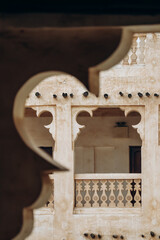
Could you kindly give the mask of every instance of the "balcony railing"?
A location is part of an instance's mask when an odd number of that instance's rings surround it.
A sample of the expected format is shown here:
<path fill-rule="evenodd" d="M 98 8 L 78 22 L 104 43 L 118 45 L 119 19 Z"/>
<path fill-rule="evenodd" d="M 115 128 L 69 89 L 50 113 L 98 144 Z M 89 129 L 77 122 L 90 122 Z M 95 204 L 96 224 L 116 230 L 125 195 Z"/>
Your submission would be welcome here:
<path fill-rule="evenodd" d="M 98 207 L 107 208 L 140 208 L 142 203 L 141 202 L 141 174 L 75 174 L 75 207 L 80 208 L 100 208 Z"/>
<path fill-rule="evenodd" d="M 125 57 L 121 62 L 122 65 L 133 65 L 137 64 L 140 65 L 144 65 L 145 63 L 145 48 L 146 38 L 146 34 L 135 34 L 133 38 L 133 40 L 131 48 L 127 55 Z"/>

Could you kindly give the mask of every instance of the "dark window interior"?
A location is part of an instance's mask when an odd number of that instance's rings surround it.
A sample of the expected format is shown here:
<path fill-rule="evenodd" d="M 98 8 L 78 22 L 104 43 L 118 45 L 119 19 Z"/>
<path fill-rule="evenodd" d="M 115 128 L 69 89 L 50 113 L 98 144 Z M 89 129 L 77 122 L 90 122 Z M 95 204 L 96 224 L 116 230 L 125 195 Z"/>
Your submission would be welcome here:
<path fill-rule="evenodd" d="M 52 156 L 52 147 L 47 147 L 41 146 L 40 148 L 51 156 Z"/>
<path fill-rule="evenodd" d="M 141 173 L 141 146 L 131 146 L 129 147 L 130 153 L 130 173 Z"/>

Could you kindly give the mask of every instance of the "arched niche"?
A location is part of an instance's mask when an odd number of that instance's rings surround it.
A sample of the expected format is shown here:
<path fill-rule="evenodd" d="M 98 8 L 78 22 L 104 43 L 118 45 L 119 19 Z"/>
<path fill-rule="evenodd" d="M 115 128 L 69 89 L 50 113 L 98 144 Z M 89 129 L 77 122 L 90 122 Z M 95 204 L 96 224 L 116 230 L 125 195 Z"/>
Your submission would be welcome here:
<path fill-rule="evenodd" d="M 129 173 L 133 171 L 130 165 L 132 164 L 131 161 L 131 151 L 136 147 L 141 152 L 142 141 L 140 136 L 136 129 L 141 122 L 141 116 L 138 112 L 133 110 L 131 113 L 126 116 L 124 111 L 117 107 L 109 108 L 110 107 L 104 108 L 105 107 L 96 109 L 90 108 L 80 108 L 74 116 L 74 118 L 76 121 L 73 127 L 74 139 L 75 139 L 74 146 L 75 168 L 75 173 Z M 140 157 L 140 162 L 139 169 L 135 169 L 134 173 L 141 173 L 141 155 Z"/>

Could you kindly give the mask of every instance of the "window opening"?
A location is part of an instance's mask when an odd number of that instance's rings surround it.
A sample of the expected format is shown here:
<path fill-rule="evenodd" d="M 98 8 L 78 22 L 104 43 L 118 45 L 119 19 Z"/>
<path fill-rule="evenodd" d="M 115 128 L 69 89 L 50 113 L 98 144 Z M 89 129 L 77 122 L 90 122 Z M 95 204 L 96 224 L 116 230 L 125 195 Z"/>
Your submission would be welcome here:
<path fill-rule="evenodd" d="M 116 108 L 100 108 L 93 112 L 93 117 L 90 117 L 87 112 L 82 112 L 78 115 L 77 120 L 78 123 L 86 126 L 81 131 L 75 143 L 75 207 L 78 208 L 86 208 L 93 207 L 97 208 L 101 207 L 120 208 L 130 208 L 141 207 L 141 175 L 137 173 L 141 173 L 141 148 L 142 142 L 137 130 L 132 127 L 140 122 L 141 118 L 140 114 L 136 112 L 132 112 L 126 118 L 122 109 Z"/>
<path fill-rule="evenodd" d="M 75 143 L 75 173 L 130 173 L 130 157 L 131 153 L 130 146 L 140 147 L 142 143 L 141 139 L 136 129 L 133 128 L 132 125 L 136 125 L 141 120 L 140 114 L 136 112 L 130 114 L 126 118 L 123 111 L 118 108 L 100 108 L 94 112 L 91 118 L 87 112 L 83 112 L 78 115 L 77 120 L 78 123 L 86 126 L 81 131 Z M 139 152 L 141 151 L 139 148 Z"/>

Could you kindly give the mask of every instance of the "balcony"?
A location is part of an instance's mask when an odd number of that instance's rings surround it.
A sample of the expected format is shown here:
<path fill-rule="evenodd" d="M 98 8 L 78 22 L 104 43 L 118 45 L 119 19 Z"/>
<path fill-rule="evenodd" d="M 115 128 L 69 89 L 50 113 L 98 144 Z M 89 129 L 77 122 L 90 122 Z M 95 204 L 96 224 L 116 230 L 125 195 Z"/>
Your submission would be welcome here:
<path fill-rule="evenodd" d="M 141 174 L 75 174 L 75 208 L 141 208 L 142 203 L 141 198 L 141 185 L 142 181 L 141 178 Z"/>

